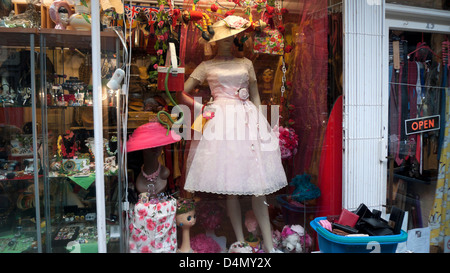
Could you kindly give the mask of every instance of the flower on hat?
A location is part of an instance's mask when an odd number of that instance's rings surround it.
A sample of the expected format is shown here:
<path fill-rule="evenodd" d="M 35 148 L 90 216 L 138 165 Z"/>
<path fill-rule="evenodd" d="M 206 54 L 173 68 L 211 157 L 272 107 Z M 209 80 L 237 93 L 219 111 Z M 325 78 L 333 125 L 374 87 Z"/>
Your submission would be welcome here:
<path fill-rule="evenodd" d="M 233 28 L 238 29 L 243 27 L 249 23 L 249 21 L 239 16 L 229 15 L 231 16 L 227 16 L 224 20 L 228 27 Z"/>
<path fill-rule="evenodd" d="M 186 213 L 195 209 L 195 201 L 192 199 L 179 199 L 177 202 L 177 214 L 181 214 Z"/>

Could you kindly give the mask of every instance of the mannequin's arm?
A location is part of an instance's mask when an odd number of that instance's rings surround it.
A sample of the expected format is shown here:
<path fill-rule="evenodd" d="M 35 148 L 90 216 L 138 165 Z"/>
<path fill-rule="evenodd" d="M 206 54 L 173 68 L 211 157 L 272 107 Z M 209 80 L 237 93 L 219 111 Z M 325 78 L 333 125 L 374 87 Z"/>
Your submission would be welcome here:
<path fill-rule="evenodd" d="M 184 91 L 182 92 L 177 92 L 177 99 L 179 103 L 179 104 L 183 104 L 189 106 L 189 107 L 194 106 L 195 111 L 201 111 L 201 110 L 203 106 L 202 104 L 195 101 L 194 100 L 189 94 L 191 92 L 200 84 L 200 81 L 196 79 L 190 77 L 185 81 L 184 86 Z"/>

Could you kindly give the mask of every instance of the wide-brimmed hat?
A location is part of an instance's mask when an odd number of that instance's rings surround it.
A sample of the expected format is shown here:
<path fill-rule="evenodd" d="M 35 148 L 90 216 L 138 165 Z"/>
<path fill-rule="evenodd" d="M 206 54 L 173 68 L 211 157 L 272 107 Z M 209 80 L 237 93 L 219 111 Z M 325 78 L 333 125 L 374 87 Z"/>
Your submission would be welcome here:
<path fill-rule="evenodd" d="M 212 26 L 215 34 L 214 35 L 209 42 L 214 42 L 240 33 L 244 31 L 251 26 L 251 22 L 243 17 L 232 15 L 230 15 L 219 21 L 215 22 Z"/>
<path fill-rule="evenodd" d="M 181 140 L 181 136 L 180 136 L 171 130 L 167 136 L 167 129 L 158 122 L 149 122 L 149 123 L 139 126 L 133 133 L 129 138 L 127 142 L 127 152 L 131 152 L 135 151 L 148 149 L 168 145 L 177 142 Z"/>
<path fill-rule="evenodd" d="M 103 10 L 114 8 L 117 13 L 119 14 L 123 14 L 124 12 L 124 3 L 120 0 L 100 0 L 100 4 Z"/>

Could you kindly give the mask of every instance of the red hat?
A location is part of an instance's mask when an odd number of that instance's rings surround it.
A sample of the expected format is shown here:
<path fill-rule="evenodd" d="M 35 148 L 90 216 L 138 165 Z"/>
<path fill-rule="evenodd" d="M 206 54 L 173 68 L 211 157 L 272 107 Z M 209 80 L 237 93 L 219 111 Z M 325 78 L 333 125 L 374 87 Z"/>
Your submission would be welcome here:
<path fill-rule="evenodd" d="M 151 122 L 146 124 L 145 124 L 138 127 L 129 138 L 127 142 L 127 152 L 130 152 L 163 146 L 177 142 L 181 140 L 181 136 L 180 136 L 171 130 L 167 136 L 167 129 L 158 122 Z"/>

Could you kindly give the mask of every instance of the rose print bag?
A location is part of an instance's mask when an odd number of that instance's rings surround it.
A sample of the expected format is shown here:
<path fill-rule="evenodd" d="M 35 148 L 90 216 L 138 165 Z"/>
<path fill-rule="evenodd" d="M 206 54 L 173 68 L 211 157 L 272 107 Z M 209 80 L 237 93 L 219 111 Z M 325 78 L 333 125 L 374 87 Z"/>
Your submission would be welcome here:
<path fill-rule="evenodd" d="M 175 218 L 176 214 L 176 199 L 170 198 L 163 202 L 159 202 L 155 204 L 150 203 L 147 198 L 141 196 L 139 201 L 130 212 L 129 239 L 129 247 L 130 253 L 176 253 L 177 247 L 177 241 L 176 222 Z"/>
<path fill-rule="evenodd" d="M 254 53 L 258 53 L 276 55 L 284 55 L 284 38 L 282 33 L 276 28 L 274 29 L 268 26 L 261 31 L 255 33 L 254 40 L 254 44 L 253 49 Z"/>

